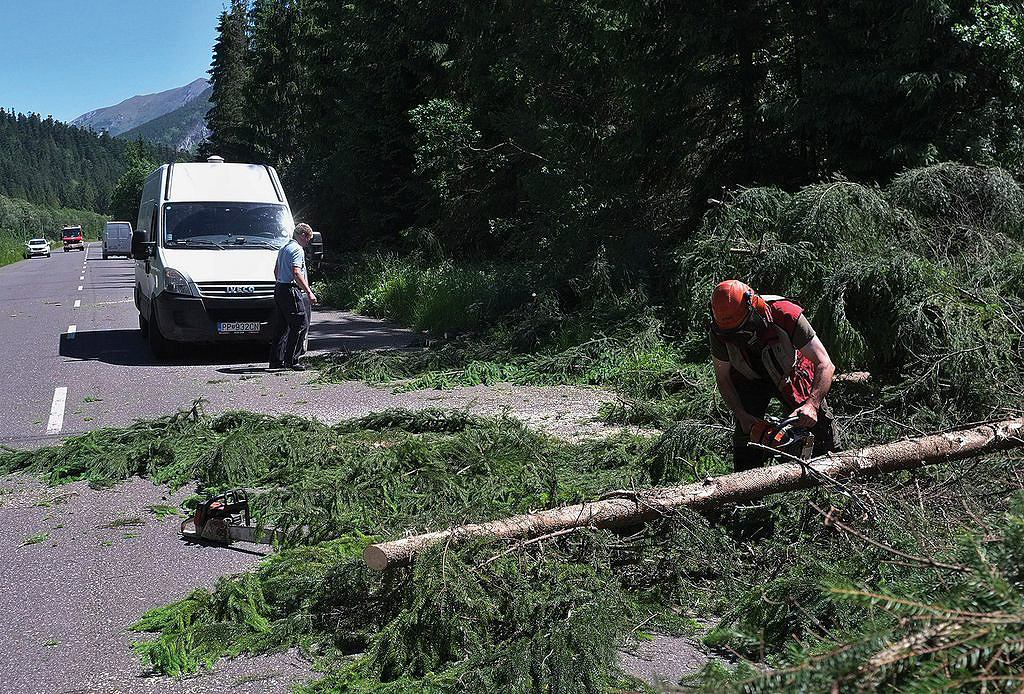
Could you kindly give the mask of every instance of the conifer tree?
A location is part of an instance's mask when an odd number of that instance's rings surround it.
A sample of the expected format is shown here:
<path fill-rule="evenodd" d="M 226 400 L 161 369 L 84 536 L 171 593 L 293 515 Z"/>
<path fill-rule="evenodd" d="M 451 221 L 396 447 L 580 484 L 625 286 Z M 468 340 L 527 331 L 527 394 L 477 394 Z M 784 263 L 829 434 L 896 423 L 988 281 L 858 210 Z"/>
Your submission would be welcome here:
<path fill-rule="evenodd" d="M 141 141 L 137 141 L 130 146 L 125 153 L 126 169 L 115 185 L 111 197 L 110 211 L 114 218 L 120 220 L 131 221 L 134 226 L 140 202 L 144 182 L 146 177 L 156 168 L 156 164 L 148 157 Z"/>
<path fill-rule="evenodd" d="M 222 12 L 218 22 L 218 37 L 214 47 L 212 64 L 209 72 L 213 88 L 210 99 L 212 106 L 206 118 L 211 135 L 201 154 L 218 154 L 228 160 L 239 161 L 248 160 L 252 151 L 250 130 L 252 123 L 245 111 L 246 93 L 250 89 L 248 43 L 247 0 L 232 0 L 230 9 Z"/>
<path fill-rule="evenodd" d="M 247 111 L 250 115 L 252 152 L 257 160 L 274 165 L 285 179 L 290 181 L 292 164 L 298 159 L 306 103 L 309 99 L 307 79 L 307 50 L 309 28 L 303 0 L 255 0 L 250 12 L 251 39 L 249 43 L 251 83 L 261 87 L 247 91 Z"/>

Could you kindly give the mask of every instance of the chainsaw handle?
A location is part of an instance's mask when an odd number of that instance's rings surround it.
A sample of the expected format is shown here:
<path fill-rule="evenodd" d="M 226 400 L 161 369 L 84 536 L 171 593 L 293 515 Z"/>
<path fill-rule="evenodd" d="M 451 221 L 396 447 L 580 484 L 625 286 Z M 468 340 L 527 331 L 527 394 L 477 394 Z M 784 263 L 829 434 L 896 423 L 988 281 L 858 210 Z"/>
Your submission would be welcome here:
<path fill-rule="evenodd" d="M 779 422 L 775 429 L 778 431 L 787 431 L 792 428 L 797 428 L 795 425 L 799 422 L 800 418 L 798 415 L 792 415 Z"/>

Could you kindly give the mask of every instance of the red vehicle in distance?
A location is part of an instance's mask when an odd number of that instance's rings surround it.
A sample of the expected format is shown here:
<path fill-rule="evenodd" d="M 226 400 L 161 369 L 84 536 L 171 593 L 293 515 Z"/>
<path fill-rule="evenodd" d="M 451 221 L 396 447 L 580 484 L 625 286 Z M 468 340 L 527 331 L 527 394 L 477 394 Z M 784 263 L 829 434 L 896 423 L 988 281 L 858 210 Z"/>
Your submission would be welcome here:
<path fill-rule="evenodd" d="M 85 250 L 82 227 L 75 225 L 73 226 L 65 226 L 62 231 L 63 247 L 64 252 L 71 250 Z"/>

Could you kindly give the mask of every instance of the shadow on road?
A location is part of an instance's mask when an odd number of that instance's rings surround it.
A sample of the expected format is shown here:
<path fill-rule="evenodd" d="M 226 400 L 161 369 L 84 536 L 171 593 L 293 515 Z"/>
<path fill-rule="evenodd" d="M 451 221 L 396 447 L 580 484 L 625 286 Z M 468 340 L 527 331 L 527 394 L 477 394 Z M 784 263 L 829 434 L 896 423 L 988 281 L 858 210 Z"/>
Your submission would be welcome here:
<path fill-rule="evenodd" d="M 189 539 L 181 538 L 182 544 L 186 546 L 195 546 L 210 547 L 237 552 L 244 554 L 263 557 L 268 556 L 273 552 L 270 548 L 263 550 L 256 550 L 238 546 L 233 544 L 227 545 L 218 542 L 201 539 Z"/>
<path fill-rule="evenodd" d="M 313 321 L 309 330 L 309 353 L 324 353 L 338 351 L 355 351 L 388 348 L 402 348 L 414 346 L 420 341 L 420 337 L 416 332 L 376 319 L 368 318 L 326 309 L 314 308 Z"/>
<path fill-rule="evenodd" d="M 70 359 L 101 362 L 124 366 L 156 366 L 172 364 L 193 365 L 226 365 L 260 363 L 269 361 L 269 346 L 265 344 L 244 342 L 212 344 L 180 344 L 175 347 L 180 353 L 173 359 L 155 359 L 141 333 L 138 329 L 117 329 L 113 330 L 79 331 L 72 336 L 61 334 L 59 354 Z M 415 332 L 394 326 L 381 321 L 328 310 L 314 312 L 314 321 L 309 330 L 309 354 L 323 354 L 338 351 L 355 351 L 388 348 L 403 348 L 413 346 L 419 337 Z M 265 370 L 262 366 L 221 369 L 224 373 L 259 373 Z"/>
<path fill-rule="evenodd" d="M 217 369 L 218 372 L 228 374 L 237 375 L 241 375 L 259 373 L 265 373 L 269 371 L 269 366 L 259 366 L 257 367 L 226 367 Z"/>
<path fill-rule="evenodd" d="M 59 354 L 70 359 L 89 361 L 98 361 L 119 366 L 157 366 L 173 364 L 192 365 L 210 365 L 260 362 L 267 359 L 267 346 L 256 343 L 239 343 L 196 345 L 179 345 L 180 355 L 171 359 L 157 359 L 153 357 L 140 331 L 136 329 L 123 329 L 100 331 L 83 331 L 75 333 L 73 337 L 66 334 L 61 334 Z"/>

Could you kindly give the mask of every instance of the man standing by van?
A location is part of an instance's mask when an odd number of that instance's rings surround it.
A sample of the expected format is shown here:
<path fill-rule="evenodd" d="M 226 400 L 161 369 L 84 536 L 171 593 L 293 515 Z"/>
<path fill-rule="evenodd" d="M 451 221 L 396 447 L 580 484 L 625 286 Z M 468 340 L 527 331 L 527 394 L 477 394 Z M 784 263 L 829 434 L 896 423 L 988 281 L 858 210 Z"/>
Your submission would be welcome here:
<path fill-rule="evenodd" d="M 306 368 L 298 363 L 302 348 L 301 339 L 309 327 L 311 304 L 316 304 L 317 300 L 308 283 L 304 250 L 313 239 L 313 232 L 309 224 L 301 223 L 295 227 L 292 239 L 279 251 L 275 268 L 275 300 L 277 308 L 277 319 L 269 364 L 271 369 L 287 368 L 302 372 Z"/>

